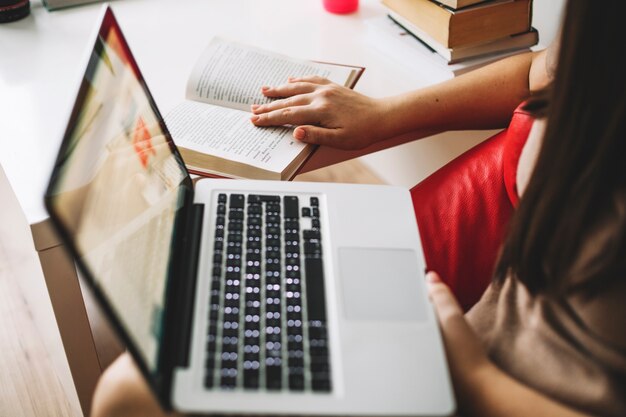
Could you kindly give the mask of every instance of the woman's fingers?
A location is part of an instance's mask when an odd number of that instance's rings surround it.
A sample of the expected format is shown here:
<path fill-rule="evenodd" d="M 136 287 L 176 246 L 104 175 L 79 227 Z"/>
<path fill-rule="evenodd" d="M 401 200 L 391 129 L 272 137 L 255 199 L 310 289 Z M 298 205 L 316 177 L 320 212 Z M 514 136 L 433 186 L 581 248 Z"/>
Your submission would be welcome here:
<path fill-rule="evenodd" d="M 257 126 L 269 126 L 292 125 L 314 124 L 318 124 L 318 121 L 314 119 L 320 116 L 311 108 L 313 107 L 306 105 L 299 105 L 301 106 L 286 107 L 271 111 L 259 114 L 255 114 L 249 119 Z"/>
<path fill-rule="evenodd" d="M 310 82 L 303 82 L 289 82 L 285 84 L 278 86 L 266 86 L 262 87 L 261 91 L 264 96 L 271 98 L 279 98 L 290 97 L 295 95 L 311 93 L 318 87 L 318 85 Z"/>
<path fill-rule="evenodd" d="M 434 272 L 429 272 L 427 276 L 429 297 L 434 305 L 446 348 L 447 354 L 453 374 L 463 374 L 468 370 L 477 368 L 488 362 L 482 345 L 476 334 L 467 321 L 459 304 L 447 285 L 441 281 L 440 277 Z"/>
<path fill-rule="evenodd" d="M 309 125 L 303 125 L 305 126 L 300 126 L 295 129 L 293 134 L 294 138 L 306 143 L 321 145 L 330 145 L 339 148 L 347 148 L 347 146 L 342 146 L 342 142 L 340 138 L 341 129 L 335 128 L 327 128 Z"/>
<path fill-rule="evenodd" d="M 455 348 L 461 346 L 466 346 L 469 340 L 476 339 L 476 335 L 465 318 L 463 311 L 459 304 L 447 285 L 443 283 L 437 273 L 431 271 L 427 275 L 429 297 L 434 305 L 438 320 L 446 343 L 451 345 Z"/>
<path fill-rule="evenodd" d="M 331 83 L 331 81 L 325 78 L 318 76 L 306 76 L 302 77 L 290 77 L 287 81 L 291 83 L 300 82 L 307 82 L 315 84 L 326 85 Z"/>
<path fill-rule="evenodd" d="M 260 105 L 252 105 L 251 109 L 254 114 L 266 113 L 272 111 L 282 109 L 287 107 L 300 106 L 310 104 L 311 100 L 311 96 L 308 94 L 302 94 L 291 97 L 283 99 L 276 100 L 272 102 Z"/>
<path fill-rule="evenodd" d="M 463 312 L 456 299 L 447 285 L 442 282 L 440 277 L 436 272 L 430 271 L 426 276 L 428 283 L 429 296 L 435 307 L 440 323 L 443 325 L 443 321 L 458 316 L 463 316 Z"/>

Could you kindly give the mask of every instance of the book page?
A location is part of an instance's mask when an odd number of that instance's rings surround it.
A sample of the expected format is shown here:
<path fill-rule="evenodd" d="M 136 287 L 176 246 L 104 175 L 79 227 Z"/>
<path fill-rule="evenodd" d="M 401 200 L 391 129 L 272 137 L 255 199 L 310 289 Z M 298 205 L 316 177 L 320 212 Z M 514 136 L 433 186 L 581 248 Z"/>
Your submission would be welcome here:
<path fill-rule="evenodd" d="M 261 87 L 265 85 L 274 86 L 286 83 L 289 77 L 299 77 L 309 75 L 316 75 L 324 77 L 344 86 L 357 69 L 350 67 L 318 63 L 293 58 L 219 38 L 214 38 L 210 43 L 194 67 L 187 85 L 186 97 L 189 99 L 245 111 L 250 111 L 250 104 L 261 104 L 271 101 L 260 93 Z"/>
<path fill-rule="evenodd" d="M 277 172 L 281 172 L 307 145 L 292 138 L 292 128 L 284 127 L 256 127 L 249 120 L 250 114 L 242 111 L 190 101 L 185 101 L 173 109 L 165 118 L 169 130 L 175 143 L 179 146 L 199 152 Z"/>

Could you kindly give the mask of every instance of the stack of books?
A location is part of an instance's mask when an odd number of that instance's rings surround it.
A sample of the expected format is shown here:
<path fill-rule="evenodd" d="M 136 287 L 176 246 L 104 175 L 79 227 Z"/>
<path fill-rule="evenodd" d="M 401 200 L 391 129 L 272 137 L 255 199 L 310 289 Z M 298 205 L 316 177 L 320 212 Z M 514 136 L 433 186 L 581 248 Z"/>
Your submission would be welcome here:
<path fill-rule="evenodd" d="M 482 60 L 490 62 L 499 56 L 526 51 L 538 42 L 538 32 L 531 27 L 532 11 L 532 0 L 382 0 L 382 4 L 388 9 L 388 16 L 393 22 L 432 50 L 448 64 L 455 64 L 470 60 L 476 67 Z"/>

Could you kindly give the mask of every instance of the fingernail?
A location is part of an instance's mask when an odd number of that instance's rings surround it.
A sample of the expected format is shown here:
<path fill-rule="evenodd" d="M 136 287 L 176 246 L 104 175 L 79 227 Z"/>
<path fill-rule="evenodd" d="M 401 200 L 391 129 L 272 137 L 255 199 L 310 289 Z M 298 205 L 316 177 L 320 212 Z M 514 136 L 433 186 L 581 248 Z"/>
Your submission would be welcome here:
<path fill-rule="evenodd" d="M 270 87 L 268 86 L 262 86 L 261 88 L 262 89 L 260 90 L 264 92 L 270 89 Z"/>
<path fill-rule="evenodd" d="M 305 139 L 306 135 L 306 131 L 304 129 L 298 128 L 296 128 L 293 134 L 294 138 L 298 140 L 302 140 Z"/>
<path fill-rule="evenodd" d="M 260 106 L 261 105 L 253 104 L 251 106 L 251 110 L 254 111 L 256 111 Z"/>
<path fill-rule="evenodd" d="M 426 274 L 426 281 L 429 283 L 436 283 L 440 281 L 436 273 L 432 271 L 431 271 Z"/>
<path fill-rule="evenodd" d="M 257 115 L 254 115 L 249 119 L 254 123 L 258 121 L 260 117 Z"/>
<path fill-rule="evenodd" d="M 292 82 L 293 81 L 297 79 L 294 77 L 288 77 L 288 82 Z"/>

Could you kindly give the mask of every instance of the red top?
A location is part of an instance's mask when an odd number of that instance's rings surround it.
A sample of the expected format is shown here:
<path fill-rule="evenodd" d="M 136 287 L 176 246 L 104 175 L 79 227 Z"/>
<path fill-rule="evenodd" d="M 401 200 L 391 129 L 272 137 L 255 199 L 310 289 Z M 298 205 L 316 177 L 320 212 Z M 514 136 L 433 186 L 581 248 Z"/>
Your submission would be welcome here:
<path fill-rule="evenodd" d="M 519 107 L 514 113 L 508 128 L 464 153 L 434 173 L 412 189 L 411 194 L 428 269 L 436 271 L 451 288 L 465 309 L 469 309 L 480 297 L 491 281 L 495 262 L 510 218 L 519 200 L 516 184 L 517 167 L 521 153 L 533 123 L 533 118 Z"/>
<path fill-rule="evenodd" d="M 507 139 L 504 144 L 503 155 L 503 177 L 506 190 L 510 200 L 515 208 L 519 202 L 519 194 L 517 189 L 516 176 L 522 150 L 527 140 L 534 121 L 534 118 L 526 111 L 521 108 L 523 103 L 515 111 L 512 119 L 506 133 Z"/>

